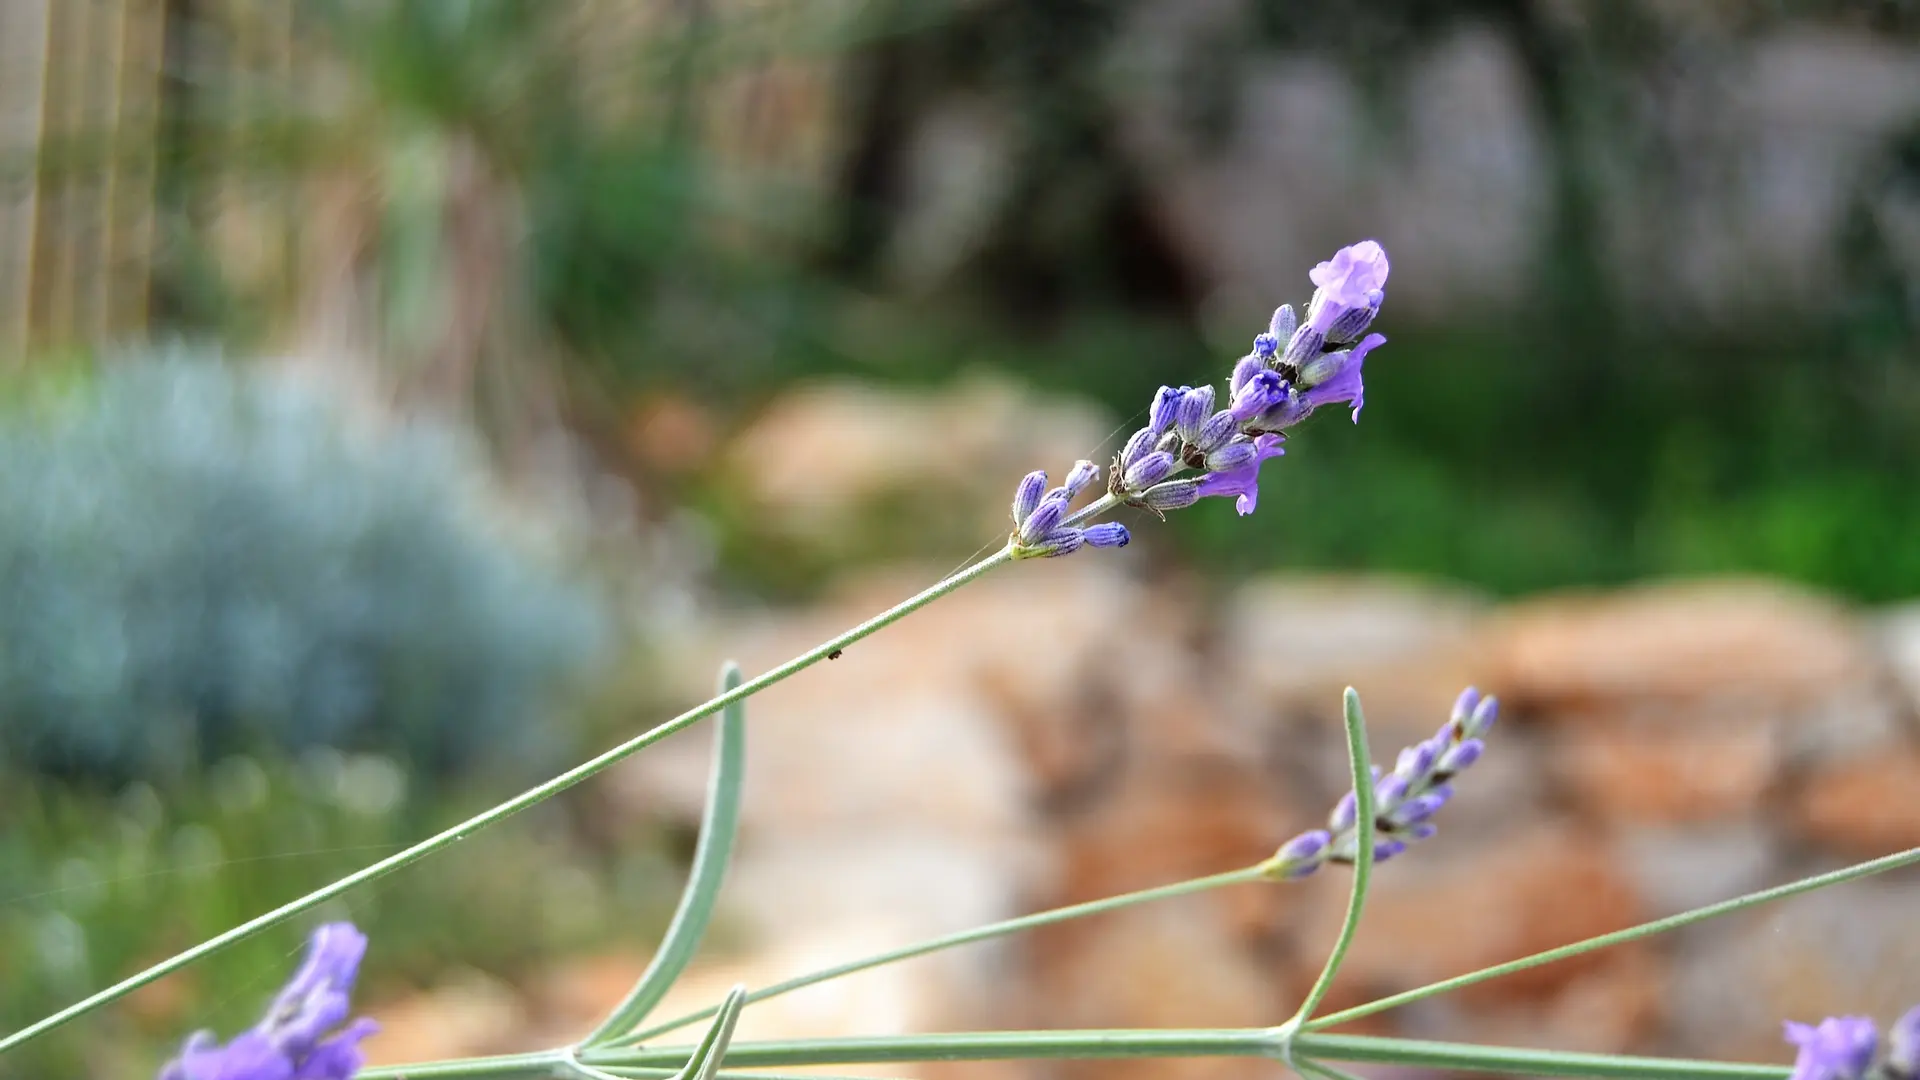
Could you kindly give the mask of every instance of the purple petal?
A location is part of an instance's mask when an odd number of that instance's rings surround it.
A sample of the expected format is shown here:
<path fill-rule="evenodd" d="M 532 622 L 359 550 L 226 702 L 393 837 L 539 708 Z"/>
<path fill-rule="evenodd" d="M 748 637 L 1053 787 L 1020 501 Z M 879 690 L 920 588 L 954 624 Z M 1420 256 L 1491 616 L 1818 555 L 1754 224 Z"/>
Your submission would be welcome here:
<path fill-rule="evenodd" d="M 1256 455 L 1252 462 L 1239 468 L 1210 474 L 1200 481 L 1200 496 L 1236 496 L 1236 510 L 1242 516 L 1252 513 L 1257 503 L 1259 469 L 1265 459 L 1284 454 L 1283 437 L 1277 434 L 1262 434 L 1253 441 Z"/>
<path fill-rule="evenodd" d="M 1180 405 L 1190 388 L 1162 386 L 1157 392 L 1150 409 L 1148 426 L 1154 433 L 1156 437 L 1165 432 L 1174 421 Z"/>
<path fill-rule="evenodd" d="M 1079 460 L 1068 475 L 1063 485 L 1070 497 L 1076 496 L 1090 484 L 1099 477 L 1101 469 L 1091 461 Z"/>
<path fill-rule="evenodd" d="M 1047 477 L 1045 471 L 1034 471 L 1023 477 L 1016 489 L 1012 505 L 1012 517 L 1016 527 L 1022 525 L 1038 506 L 1045 490 Z"/>
<path fill-rule="evenodd" d="M 1115 522 L 1107 522 L 1090 526 L 1083 530 L 1082 534 L 1086 543 L 1092 547 L 1109 548 L 1126 546 L 1130 541 L 1130 534 L 1123 524 Z"/>
<path fill-rule="evenodd" d="M 1785 1023 L 1785 1038 L 1800 1047 L 1790 1080 L 1861 1080 L 1871 1063 L 1878 1041 L 1877 1031 L 1871 1019 L 1850 1016 L 1827 1018 L 1816 1027 L 1790 1022 Z"/>

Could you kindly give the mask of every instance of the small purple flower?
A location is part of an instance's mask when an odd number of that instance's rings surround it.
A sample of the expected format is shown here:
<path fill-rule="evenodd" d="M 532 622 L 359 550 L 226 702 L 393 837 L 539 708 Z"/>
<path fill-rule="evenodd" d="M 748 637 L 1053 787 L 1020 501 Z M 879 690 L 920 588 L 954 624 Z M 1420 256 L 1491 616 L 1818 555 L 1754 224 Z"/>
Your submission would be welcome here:
<path fill-rule="evenodd" d="M 1038 507 L 1045 491 L 1047 477 L 1045 471 L 1034 471 L 1026 475 L 1017 486 L 1011 509 L 1013 521 L 1016 527 L 1020 526 Z"/>
<path fill-rule="evenodd" d="M 1785 1038 L 1800 1048 L 1790 1080 L 1862 1080 L 1871 1064 L 1877 1045 L 1878 1037 L 1873 1021 L 1863 1017 L 1833 1017 L 1824 1020 L 1816 1027 L 1788 1021 L 1784 1025 Z"/>
<path fill-rule="evenodd" d="M 1174 426 L 1184 440 L 1190 443 L 1199 443 L 1202 430 L 1213 411 L 1215 392 L 1211 384 L 1195 388 L 1189 388 L 1179 403 L 1174 416 Z"/>
<path fill-rule="evenodd" d="M 1125 445 L 1118 457 L 1116 469 L 1125 471 L 1152 451 L 1160 435 L 1150 427 L 1141 429 L 1134 434 Z"/>
<path fill-rule="evenodd" d="M 1485 744 L 1479 738 L 1464 740 L 1447 751 L 1438 761 L 1435 771 L 1438 775 L 1451 776 L 1464 771 L 1473 765 L 1484 754 Z"/>
<path fill-rule="evenodd" d="M 379 1029 L 372 1020 L 360 1019 L 341 1029 L 350 1009 L 349 996 L 366 948 L 366 938 L 349 923 L 333 923 L 321 927 L 311 936 L 306 957 L 261 1022 L 222 1047 L 209 1032 L 197 1032 L 186 1041 L 180 1056 L 162 1068 L 158 1080 L 349 1080 L 365 1062 L 358 1044 Z"/>
<path fill-rule="evenodd" d="M 1075 465 L 1062 485 L 1070 498 L 1076 496 L 1099 477 L 1101 469 L 1091 461 L 1081 459 Z"/>
<path fill-rule="evenodd" d="M 1376 241 L 1368 240 L 1340 249 L 1330 260 L 1318 264 L 1310 273 L 1310 278 L 1317 288 L 1309 308 L 1307 325 L 1330 339 L 1336 324 L 1351 311 L 1377 308 L 1382 299 L 1389 272 L 1389 262 L 1386 252 Z"/>
<path fill-rule="evenodd" d="M 1245 423 L 1286 401 L 1288 385 L 1283 378 L 1275 372 L 1263 369 L 1251 374 L 1243 383 L 1236 387 L 1229 409 L 1232 418 L 1239 423 Z"/>
<path fill-rule="evenodd" d="M 1205 468 L 1212 472 L 1230 471 L 1252 464 L 1258 454 L 1252 439 L 1240 438 L 1219 447 L 1209 452 L 1204 460 Z"/>
<path fill-rule="evenodd" d="M 1256 437 L 1253 444 L 1256 454 L 1250 463 L 1228 471 L 1211 473 L 1200 481 L 1199 496 L 1236 496 L 1236 511 L 1242 516 L 1250 515 L 1256 509 L 1258 494 L 1258 474 L 1264 459 L 1284 455 L 1283 436 L 1269 433 Z"/>
<path fill-rule="evenodd" d="M 1155 438 L 1166 431 L 1174 422 L 1179 407 L 1191 388 L 1162 386 L 1157 392 L 1149 412 L 1148 430 L 1152 431 Z"/>
<path fill-rule="evenodd" d="M 1220 447 L 1236 434 L 1237 422 L 1231 411 L 1223 410 L 1214 414 L 1202 425 L 1197 434 L 1191 441 L 1202 454 L 1208 454 Z"/>
<path fill-rule="evenodd" d="M 1019 523 L 1015 535 L 1022 545 L 1036 544 L 1059 526 L 1066 515 L 1070 501 L 1063 489 L 1055 489 L 1044 497 L 1030 514 Z"/>
<path fill-rule="evenodd" d="M 1337 402 L 1352 402 L 1352 419 L 1356 424 L 1364 402 L 1362 367 L 1367 354 L 1387 340 L 1382 334 L 1369 334 L 1351 349 L 1325 355 L 1307 366 L 1302 372 L 1302 383 L 1308 386 L 1301 397 L 1312 408 Z"/>
<path fill-rule="evenodd" d="M 1126 470 L 1122 478 L 1123 487 L 1130 491 L 1141 491 L 1158 483 L 1171 473 L 1176 463 L 1173 454 L 1163 451 L 1155 451 L 1142 457 Z"/>
<path fill-rule="evenodd" d="M 1277 357 L 1281 345 L 1284 339 L 1273 333 L 1257 334 L 1253 344 L 1253 355 L 1262 361 L 1269 361 Z"/>
<path fill-rule="evenodd" d="M 1190 479 L 1178 479 L 1162 482 L 1148 489 L 1138 497 L 1138 504 L 1156 512 L 1187 508 L 1197 502 L 1200 495 L 1201 481 Z"/>
<path fill-rule="evenodd" d="M 1130 541 L 1130 534 L 1123 524 L 1113 522 L 1108 522 L 1090 526 L 1083 530 L 1083 537 L 1089 546 L 1104 548 L 1125 547 Z"/>
<path fill-rule="evenodd" d="M 1284 879 L 1293 880 L 1306 877 L 1323 865 L 1332 840 L 1331 834 L 1324 830 L 1310 830 L 1293 838 L 1281 846 L 1273 857 L 1276 873 Z"/>
<path fill-rule="evenodd" d="M 1277 308 L 1270 320 L 1269 332 L 1278 342 L 1288 342 L 1296 332 L 1297 318 L 1294 308 L 1288 303 Z"/>
<path fill-rule="evenodd" d="M 1251 353 L 1238 360 L 1232 370 L 1229 382 L 1230 400 L 1239 394 L 1248 382 L 1261 372 L 1267 370 L 1266 361 L 1256 353 Z"/>

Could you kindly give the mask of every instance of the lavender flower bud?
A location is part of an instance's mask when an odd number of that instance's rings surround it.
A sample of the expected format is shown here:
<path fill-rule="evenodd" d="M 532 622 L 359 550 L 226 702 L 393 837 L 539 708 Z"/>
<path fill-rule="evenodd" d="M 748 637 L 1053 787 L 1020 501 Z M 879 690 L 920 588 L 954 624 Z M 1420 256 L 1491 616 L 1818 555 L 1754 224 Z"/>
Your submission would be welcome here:
<path fill-rule="evenodd" d="M 1281 362 L 1298 370 L 1320 354 L 1325 344 L 1325 334 L 1308 323 L 1300 326 L 1295 332 L 1289 342 Z"/>
<path fill-rule="evenodd" d="M 1376 842 L 1374 849 L 1374 861 L 1376 865 L 1387 861 L 1407 851 L 1407 843 L 1399 839 L 1384 839 Z"/>
<path fill-rule="evenodd" d="M 1425 821 L 1445 805 L 1452 795 L 1452 788 L 1442 785 L 1423 794 L 1413 797 L 1391 812 L 1389 819 L 1394 826 L 1405 827 Z"/>
<path fill-rule="evenodd" d="M 1258 355 L 1248 354 L 1237 361 L 1232 371 L 1229 383 L 1230 399 L 1241 392 L 1242 388 L 1259 372 L 1267 370 L 1263 361 Z"/>
<path fill-rule="evenodd" d="M 1210 417 L 1201 427 L 1196 437 L 1190 440 L 1202 454 L 1210 453 L 1221 446 L 1236 433 L 1237 423 L 1230 411 L 1223 410 Z"/>
<path fill-rule="evenodd" d="M 1469 719 L 1481 700 L 1481 693 L 1474 687 L 1469 686 L 1459 694 L 1451 710 L 1450 723 L 1463 731 Z"/>
<path fill-rule="evenodd" d="M 1170 430 L 1163 435 L 1155 445 L 1155 450 L 1167 453 L 1178 458 L 1184 445 L 1184 439 L 1177 430 Z"/>
<path fill-rule="evenodd" d="M 1245 423 L 1287 399 L 1287 383 L 1276 373 L 1263 368 L 1249 375 L 1247 380 L 1236 385 L 1229 409 L 1233 419 L 1238 423 Z"/>
<path fill-rule="evenodd" d="M 1375 805 L 1378 812 L 1384 813 L 1398 806 L 1408 796 L 1409 786 L 1407 779 L 1396 773 L 1389 775 L 1375 784 Z"/>
<path fill-rule="evenodd" d="M 1335 833 L 1344 833 L 1350 830 L 1357 824 L 1358 816 L 1357 796 L 1350 790 L 1342 796 L 1329 816 L 1328 823 L 1330 830 Z"/>
<path fill-rule="evenodd" d="M 1105 548 L 1126 546 L 1130 540 L 1130 534 L 1123 524 L 1115 522 L 1108 522 L 1090 526 L 1081 531 L 1085 541 L 1089 546 Z"/>
<path fill-rule="evenodd" d="M 1174 420 L 1175 428 L 1187 443 L 1198 443 L 1202 429 L 1213 410 L 1214 388 L 1210 385 L 1189 389 L 1181 400 L 1175 413 Z"/>
<path fill-rule="evenodd" d="M 1397 759 L 1394 772 L 1406 778 L 1410 782 L 1417 782 L 1428 775 L 1448 745 L 1444 739 L 1431 739 L 1402 750 Z"/>
<path fill-rule="evenodd" d="M 1068 475 L 1063 485 L 1070 499 L 1076 496 L 1099 477 L 1101 469 L 1091 461 L 1079 460 Z"/>
<path fill-rule="evenodd" d="M 1463 731 L 1466 736 L 1471 738 L 1484 736 L 1491 728 L 1497 719 L 1499 703 L 1496 697 L 1485 697 L 1475 706 L 1467 724 L 1463 726 Z"/>
<path fill-rule="evenodd" d="M 1482 755 L 1486 746 L 1480 739 L 1468 739 L 1453 747 L 1439 759 L 1436 770 L 1437 774 L 1449 777 L 1467 771 Z"/>
<path fill-rule="evenodd" d="M 1366 294 L 1366 306 L 1349 309 L 1333 321 L 1326 334 L 1327 342 L 1344 343 L 1358 338 L 1371 324 L 1378 313 L 1385 296 L 1383 290 L 1375 289 Z"/>
<path fill-rule="evenodd" d="M 1040 503 L 1044 492 L 1047 478 L 1045 471 L 1035 471 L 1026 475 L 1017 486 L 1012 505 L 1012 515 L 1015 526 L 1020 526 L 1034 511 Z"/>
<path fill-rule="evenodd" d="M 1430 822 L 1422 822 L 1411 826 L 1400 835 L 1409 844 L 1428 839 L 1437 834 L 1438 829 L 1436 825 Z"/>
<path fill-rule="evenodd" d="M 1220 447 L 1209 453 L 1205 459 L 1205 467 L 1211 472 L 1226 472 L 1244 467 L 1253 463 L 1258 455 L 1256 448 L 1252 440 L 1243 437 Z"/>
<path fill-rule="evenodd" d="M 1124 471 L 1151 452 L 1160 434 L 1149 427 L 1141 429 L 1135 433 L 1124 446 L 1118 458 L 1118 467 Z"/>
<path fill-rule="evenodd" d="M 1271 861 L 1282 878 L 1288 880 L 1297 880 L 1311 874 L 1324 864 L 1331 845 L 1331 835 L 1323 830 L 1309 830 L 1288 841 L 1277 850 Z"/>
<path fill-rule="evenodd" d="M 1171 473 L 1176 461 L 1173 454 L 1163 451 L 1154 451 L 1141 458 L 1126 470 L 1123 476 L 1123 487 L 1129 491 L 1140 491 L 1157 484 Z"/>
<path fill-rule="evenodd" d="M 1270 332 L 1257 335 L 1253 344 L 1253 355 L 1263 363 L 1276 357 L 1284 339 L 1278 335 Z"/>
<path fill-rule="evenodd" d="M 1276 309 L 1270 321 L 1269 332 L 1278 342 L 1287 342 L 1293 337 L 1297 324 L 1297 317 L 1293 305 L 1287 304 Z"/>
<path fill-rule="evenodd" d="M 1162 386 L 1157 392 L 1149 413 L 1148 427 L 1156 437 L 1165 432 L 1175 420 L 1179 407 L 1191 388 L 1183 386 L 1178 388 Z"/>
<path fill-rule="evenodd" d="M 1139 503 L 1149 509 L 1161 512 L 1189 507 L 1199 500 L 1200 494 L 1200 482 L 1192 479 L 1180 479 L 1163 482 L 1146 490 L 1140 497 Z"/>
<path fill-rule="evenodd" d="M 1022 521 L 1017 530 L 1017 538 L 1022 545 L 1032 546 L 1057 528 L 1067 513 L 1069 501 L 1058 488 L 1044 497 L 1034 511 Z"/>
<path fill-rule="evenodd" d="M 1038 543 L 1031 545 L 1030 556 L 1049 557 L 1057 557 L 1070 554 L 1079 549 L 1085 542 L 1084 530 L 1071 527 L 1061 527 L 1053 530 L 1042 537 Z"/>

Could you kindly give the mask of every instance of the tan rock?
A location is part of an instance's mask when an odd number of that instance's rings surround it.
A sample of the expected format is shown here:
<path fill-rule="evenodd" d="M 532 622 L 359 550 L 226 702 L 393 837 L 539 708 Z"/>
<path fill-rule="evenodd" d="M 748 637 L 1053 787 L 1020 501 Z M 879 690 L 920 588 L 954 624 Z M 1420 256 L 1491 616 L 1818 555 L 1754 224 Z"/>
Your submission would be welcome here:
<path fill-rule="evenodd" d="M 1607 822 L 1664 824 L 1741 817 L 1754 813 L 1779 771 L 1783 753 L 1776 731 L 1758 724 L 1740 727 L 1721 724 L 1708 727 L 1670 727 L 1650 731 L 1642 725 L 1584 726 L 1564 731 L 1549 758 L 1558 784 L 1585 812 Z"/>
<path fill-rule="evenodd" d="M 1781 1020 L 1817 1021 L 1822 1017 L 1847 1014 L 1872 1016 L 1884 1024 L 1920 1000 L 1920 924 L 1912 916 L 1920 902 L 1920 881 L 1890 875 L 1764 905 L 1728 917 L 1724 922 L 1678 932 L 1672 991 L 1668 999 L 1670 1030 L 1677 1052 L 1739 1060 L 1789 1062 L 1792 1055 L 1779 1036 Z M 1804 867 L 1809 873 L 1830 867 Z"/>
<path fill-rule="evenodd" d="M 1732 698 L 1774 711 L 1815 701 L 1852 682 L 1870 680 L 1876 664 L 1859 629 L 1845 611 L 1823 596 L 1768 582 L 1730 579 L 1656 584 L 1612 594 L 1559 596 L 1515 605 L 1502 615 L 1490 641 L 1497 673 L 1489 680 L 1521 710 L 1569 711 L 1648 699 Z"/>
<path fill-rule="evenodd" d="M 1396 746 L 1430 735 L 1446 718 L 1458 692 L 1490 675 L 1480 647 L 1485 611 L 1484 601 L 1471 594 L 1389 577 L 1274 577 L 1250 583 L 1236 592 L 1227 610 L 1220 651 L 1228 692 L 1245 695 L 1254 708 L 1338 732 L 1343 692 L 1350 685 L 1360 690 L 1372 733 Z"/>
<path fill-rule="evenodd" d="M 1869 857 L 1920 845 L 1920 748 L 1908 748 L 1830 765 L 1807 776 L 1794 802 L 1795 825 L 1808 840 L 1847 854 Z"/>
<path fill-rule="evenodd" d="M 1368 997 L 1401 990 L 1632 925 L 1642 919 L 1642 904 L 1604 839 L 1561 823 L 1539 823 L 1495 837 L 1453 836 L 1446 831 L 1379 870 L 1357 941 L 1348 956 L 1339 984 L 1346 995 L 1362 987 Z M 1591 954 L 1515 974 L 1461 992 L 1461 1000 L 1478 1003 L 1522 1000 L 1553 992 L 1607 962 Z M 1316 967 L 1335 937 L 1344 907 L 1345 879 L 1342 873 L 1330 873 L 1294 887 L 1314 890 L 1314 912 L 1305 922 L 1298 949 L 1305 966 Z"/>
<path fill-rule="evenodd" d="M 896 527 L 967 544 L 1003 541 L 1008 530 L 1007 507 L 1016 480 L 1037 467 L 1059 479 L 1081 457 L 1104 464 L 1114 453 L 1109 424 L 1089 405 L 1063 400 L 1046 400 L 1008 380 L 982 375 L 929 394 L 894 391 L 851 382 L 824 383 L 789 394 L 774 403 L 724 451 L 730 490 L 741 494 L 759 526 L 800 542 L 835 546 L 852 521 L 871 521 L 879 511 Z"/>

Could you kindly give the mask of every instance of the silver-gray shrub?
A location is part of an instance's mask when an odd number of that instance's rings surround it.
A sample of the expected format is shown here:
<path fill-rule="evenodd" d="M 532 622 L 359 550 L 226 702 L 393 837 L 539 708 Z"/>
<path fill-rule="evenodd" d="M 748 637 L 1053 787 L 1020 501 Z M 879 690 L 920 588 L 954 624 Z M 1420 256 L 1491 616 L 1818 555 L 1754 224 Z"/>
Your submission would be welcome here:
<path fill-rule="evenodd" d="M 608 622 L 590 592 L 503 535 L 472 497 L 484 474 L 461 440 L 419 425 L 377 436 L 350 429 L 344 409 L 308 385 L 182 353 L 111 362 L 64 394 L 30 396 L 0 414 L 0 759 L 40 771 L 110 780 L 189 767 L 198 756 L 261 747 L 293 751 L 320 744 L 396 751 L 429 776 L 537 747 L 541 701 L 607 638 Z"/>

